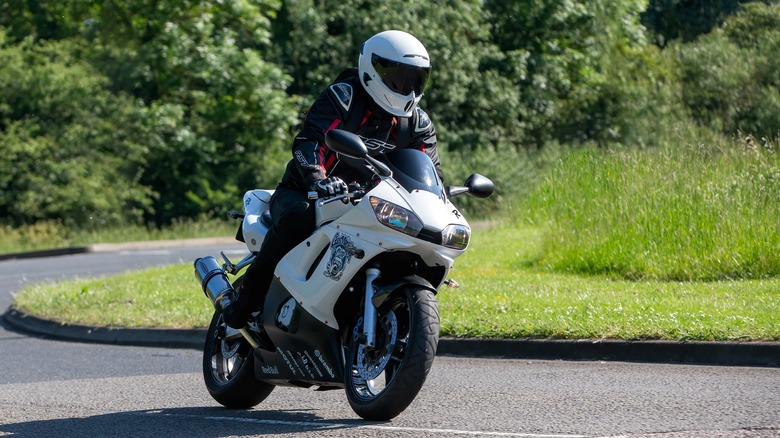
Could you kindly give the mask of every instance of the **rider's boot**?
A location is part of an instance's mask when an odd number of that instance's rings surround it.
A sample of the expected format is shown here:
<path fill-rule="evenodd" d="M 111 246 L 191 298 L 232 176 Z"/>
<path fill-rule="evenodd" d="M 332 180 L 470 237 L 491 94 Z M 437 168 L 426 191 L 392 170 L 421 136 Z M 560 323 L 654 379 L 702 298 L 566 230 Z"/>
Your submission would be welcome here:
<path fill-rule="evenodd" d="M 253 295 L 257 295 L 242 285 L 235 291 L 235 293 L 221 301 L 223 319 L 227 325 L 233 328 L 238 329 L 244 328 L 253 312 L 259 310 L 257 301 Z"/>

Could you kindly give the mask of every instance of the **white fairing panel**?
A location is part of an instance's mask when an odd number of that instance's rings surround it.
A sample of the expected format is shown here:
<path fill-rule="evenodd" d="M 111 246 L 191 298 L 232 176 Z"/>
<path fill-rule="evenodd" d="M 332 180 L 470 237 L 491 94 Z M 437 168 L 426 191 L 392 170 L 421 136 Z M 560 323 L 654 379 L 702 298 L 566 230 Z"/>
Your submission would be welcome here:
<path fill-rule="evenodd" d="M 311 237 L 297 246 L 284 257 L 276 267 L 275 275 L 304 309 L 316 318 L 334 329 L 339 328 L 333 312 L 335 303 L 354 277 L 366 268 L 366 264 L 382 252 L 393 251 L 409 251 L 418 254 L 427 265 L 444 267 L 446 274 L 451 269 L 454 259 L 464 252 L 409 236 L 379 223 L 369 201 L 370 196 L 376 196 L 415 211 L 428 229 L 440 231 L 450 224 L 468 224 L 453 205 L 430 192 L 416 191 L 411 194 L 393 184 L 384 181 L 373 189 L 355 206 L 349 205 L 342 216 L 336 217 L 334 221 L 318 228 Z M 359 260 L 355 253 L 362 251 L 364 255 Z M 365 293 L 357 290 L 353 293 Z"/>
<path fill-rule="evenodd" d="M 257 189 L 246 192 L 244 196 L 244 210 L 245 216 L 243 221 L 242 230 L 247 247 L 252 252 L 259 251 L 261 245 L 269 228 L 262 223 L 261 218 L 264 213 L 270 209 L 270 200 L 275 190 L 265 190 Z"/>
<path fill-rule="evenodd" d="M 339 329 L 333 310 L 336 302 L 347 285 L 363 266 L 363 263 L 383 251 L 382 247 L 370 244 L 358 238 L 351 232 L 328 225 L 320 228 L 309 239 L 297 246 L 282 259 L 276 268 L 275 274 L 291 294 L 306 311 L 325 324 L 335 329 Z M 365 250 L 365 256 L 361 261 L 346 251 L 347 246 Z M 314 265 L 320 255 L 325 251 L 321 259 Z"/>

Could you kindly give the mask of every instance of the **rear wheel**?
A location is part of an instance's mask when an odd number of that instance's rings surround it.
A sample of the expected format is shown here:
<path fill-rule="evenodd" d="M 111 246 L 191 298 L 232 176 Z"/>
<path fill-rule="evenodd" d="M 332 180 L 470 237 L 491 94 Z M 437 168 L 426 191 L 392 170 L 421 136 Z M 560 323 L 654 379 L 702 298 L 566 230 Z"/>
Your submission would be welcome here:
<path fill-rule="evenodd" d="M 227 329 L 220 312 L 215 312 L 209 327 L 203 353 L 203 374 L 206 386 L 213 399 L 228 408 L 237 409 L 245 409 L 253 407 L 263 401 L 273 390 L 274 386 L 254 379 L 254 358 L 252 354 L 252 348 L 242 336 L 226 338 L 225 334 Z"/>
<path fill-rule="evenodd" d="M 348 400 L 353 410 L 364 419 L 382 421 L 392 419 L 406 409 L 420 391 L 431 368 L 437 348 L 439 332 L 439 314 L 434 294 L 428 289 L 410 287 L 391 296 L 378 309 L 375 347 L 370 348 L 358 342 L 358 334 L 362 332 L 362 320 L 356 324 L 348 351 L 346 375 L 346 391 Z"/>

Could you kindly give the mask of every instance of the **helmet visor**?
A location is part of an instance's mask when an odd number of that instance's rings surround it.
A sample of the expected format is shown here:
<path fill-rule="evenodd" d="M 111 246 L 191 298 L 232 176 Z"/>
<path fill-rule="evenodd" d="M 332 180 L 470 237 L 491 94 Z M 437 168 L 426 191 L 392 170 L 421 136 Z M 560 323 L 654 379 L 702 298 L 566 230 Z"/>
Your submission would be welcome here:
<path fill-rule="evenodd" d="M 389 60 L 373 53 L 372 58 L 372 65 L 381 78 L 384 83 L 392 90 L 403 95 L 407 95 L 413 92 L 417 95 L 421 95 L 428 79 L 430 67 L 420 67 Z"/>

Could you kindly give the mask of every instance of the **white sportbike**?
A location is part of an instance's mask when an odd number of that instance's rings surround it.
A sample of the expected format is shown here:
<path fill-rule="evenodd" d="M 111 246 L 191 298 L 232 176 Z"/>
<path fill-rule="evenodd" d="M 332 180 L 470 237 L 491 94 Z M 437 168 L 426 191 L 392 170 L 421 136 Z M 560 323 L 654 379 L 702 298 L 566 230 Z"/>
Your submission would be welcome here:
<path fill-rule="evenodd" d="M 358 415 L 369 420 L 390 420 L 405 410 L 418 394 L 432 365 L 439 340 L 439 316 L 436 294 L 441 285 L 458 286 L 448 275 L 455 258 L 463 254 L 470 240 L 470 225 L 449 199 L 464 192 L 483 199 L 493 192 L 493 182 L 478 174 L 471 175 L 464 186 L 443 186 L 428 155 L 420 151 L 406 148 L 389 152 L 381 159 L 371 157 L 359 136 L 345 131 L 331 130 L 326 137 L 326 145 L 353 164 L 366 167 L 377 176 L 368 186 L 352 186 L 346 194 L 315 201 L 317 227 L 310 237 L 292 249 L 278 264 L 261 310 L 256 311 L 245 328 L 236 331 L 225 324 L 219 311 L 214 313 L 204 347 L 203 374 L 207 388 L 216 401 L 229 408 L 251 408 L 266 398 L 276 386 L 315 387 L 320 390 L 345 388 L 349 404 Z M 243 280 L 240 276 L 231 283 L 226 275 L 236 276 L 252 262 L 270 226 L 269 204 L 273 190 L 252 190 L 245 194 L 243 215 L 233 211 L 233 217 L 242 218 L 241 233 L 250 253 L 235 265 L 223 254 L 222 266 L 212 256 L 195 260 L 195 275 L 212 304 Z"/>

